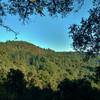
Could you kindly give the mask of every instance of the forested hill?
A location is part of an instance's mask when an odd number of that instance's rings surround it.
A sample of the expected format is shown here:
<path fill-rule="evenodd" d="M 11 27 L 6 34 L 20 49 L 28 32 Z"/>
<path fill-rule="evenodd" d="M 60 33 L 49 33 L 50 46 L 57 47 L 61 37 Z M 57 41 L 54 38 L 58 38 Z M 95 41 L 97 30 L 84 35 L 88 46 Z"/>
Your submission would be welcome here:
<path fill-rule="evenodd" d="M 79 53 L 73 52 L 56 52 L 52 50 L 48 49 L 43 49 L 30 43 L 29 43 L 22 41 L 9 41 L 5 42 L 0 42 L 0 84 L 4 84 L 7 80 L 8 78 L 8 74 L 12 68 L 14 70 L 19 70 L 24 74 L 24 78 L 26 82 L 26 87 L 32 87 L 32 86 L 40 88 L 38 89 L 43 89 L 48 87 L 49 86 L 53 91 L 57 91 L 58 89 L 59 84 L 64 80 L 67 79 L 70 81 L 82 79 L 84 79 L 90 82 L 92 86 L 92 87 L 99 88 L 100 88 L 99 83 L 94 81 L 97 79 L 96 74 L 96 69 L 97 69 L 99 65 L 98 61 L 100 58 L 100 57 L 90 58 L 90 60 L 86 62 L 83 61 L 83 57 L 81 57 L 85 55 L 80 55 Z M 0 95 L 4 95 L 2 91 L 0 94 Z"/>

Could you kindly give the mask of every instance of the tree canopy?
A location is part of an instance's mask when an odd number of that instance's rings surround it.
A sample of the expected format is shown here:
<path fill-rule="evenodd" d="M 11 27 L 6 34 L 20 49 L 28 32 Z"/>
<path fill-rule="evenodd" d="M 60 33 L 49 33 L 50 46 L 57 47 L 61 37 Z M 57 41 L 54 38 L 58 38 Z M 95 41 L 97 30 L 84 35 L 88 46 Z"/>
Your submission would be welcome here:
<path fill-rule="evenodd" d="M 18 14 L 21 20 L 22 19 L 24 21 L 26 20 L 24 19 L 30 18 L 28 17 L 34 14 L 46 15 L 44 14 L 45 10 L 47 10 L 51 16 L 55 15 L 60 14 L 63 16 L 67 15 L 70 12 L 75 8 L 75 2 L 78 7 L 81 6 L 82 6 L 82 5 L 84 1 L 85 0 L 6 0 L 4 1 L 0 0 L 0 13 L 1 19 L 0 19 L 1 21 L 0 22 L 2 22 L 2 18 L 3 16 L 7 16 L 9 14 L 13 15 L 17 15 Z"/>
<path fill-rule="evenodd" d="M 73 41 L 73 47 L 77 50 L 81 51 L 85 51 L 89 53 L 90 55 L 92 54 L 96 54 L 100 53 L 100 7 L 97 7 L 91 10 L 90 11 L 90 17 L 89 15 L 88 19 L 82 19 L 80 25 L 77 25 L 75 24 L 70 27 L 70 33 L 72 37 Z"/>
<path fill-rule="evenodd" d="M 22 41 L 9 41 L 7 42 L 0 42 L 0 100 L 33 100 L 33 98 L 36 100 L 75 100 L 73 99 L 80 100 L 100 100 L 100 68 L 99 61 L 100 57 L 90 58 L 87 63 L 82 60 L 83 55 L 80 54 L 76 52 L 56 52 L 49 49 L 43 49 L 29 43 Z"/>

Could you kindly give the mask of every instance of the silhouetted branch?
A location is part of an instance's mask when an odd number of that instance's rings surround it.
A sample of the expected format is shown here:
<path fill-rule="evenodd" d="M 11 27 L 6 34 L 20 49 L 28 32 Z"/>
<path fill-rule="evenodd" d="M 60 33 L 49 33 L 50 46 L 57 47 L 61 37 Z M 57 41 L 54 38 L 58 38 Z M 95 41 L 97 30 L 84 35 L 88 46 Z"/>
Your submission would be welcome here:
<path fill-rule="evenodd" d="M 17 39 L 17 36 L 19 33 L 13 30 L 13 29 L 6 25 L 2 24 L 0 24 L 0 26 L 4 28 L 8 31 L 10 31 L 14 33 L 15 35 L 15 39 Z"/>

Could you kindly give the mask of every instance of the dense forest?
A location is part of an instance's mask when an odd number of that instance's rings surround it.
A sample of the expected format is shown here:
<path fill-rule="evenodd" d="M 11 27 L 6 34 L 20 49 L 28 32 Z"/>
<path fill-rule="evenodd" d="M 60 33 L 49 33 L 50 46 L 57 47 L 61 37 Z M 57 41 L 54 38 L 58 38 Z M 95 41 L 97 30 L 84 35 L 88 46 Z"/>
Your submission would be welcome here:
<path fill-rule="evenodd" d="M 92 57 L 87 60 L 84 54 L 82 54 L 75 52 L 56 52 L 50 49 L 44 49 L 27 42 L 23 41 L 8 41 L 6 42 L 0 42 L 0 100 L 32 100 L 74 100 L 72 99 L 81 100 L 100 100 L 100 56 Z"/>

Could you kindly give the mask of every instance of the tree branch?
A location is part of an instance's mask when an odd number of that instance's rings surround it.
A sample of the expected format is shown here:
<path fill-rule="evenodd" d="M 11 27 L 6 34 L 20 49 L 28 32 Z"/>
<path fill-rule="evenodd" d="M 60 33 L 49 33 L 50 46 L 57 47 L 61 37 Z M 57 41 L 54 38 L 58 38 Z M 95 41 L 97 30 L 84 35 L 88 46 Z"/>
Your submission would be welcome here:
<path fill-rule="evenodd" d="M 15 41 L 17 38 L 17 34 L 18 36 L 19 32 L 17 32 L 8 26 L 1 23 L 0 22 L 0 26 L 4 28 L 8 31 L 10 31 L 14 33 L 15 35 L 15 39 L 14 37 Z"/>

